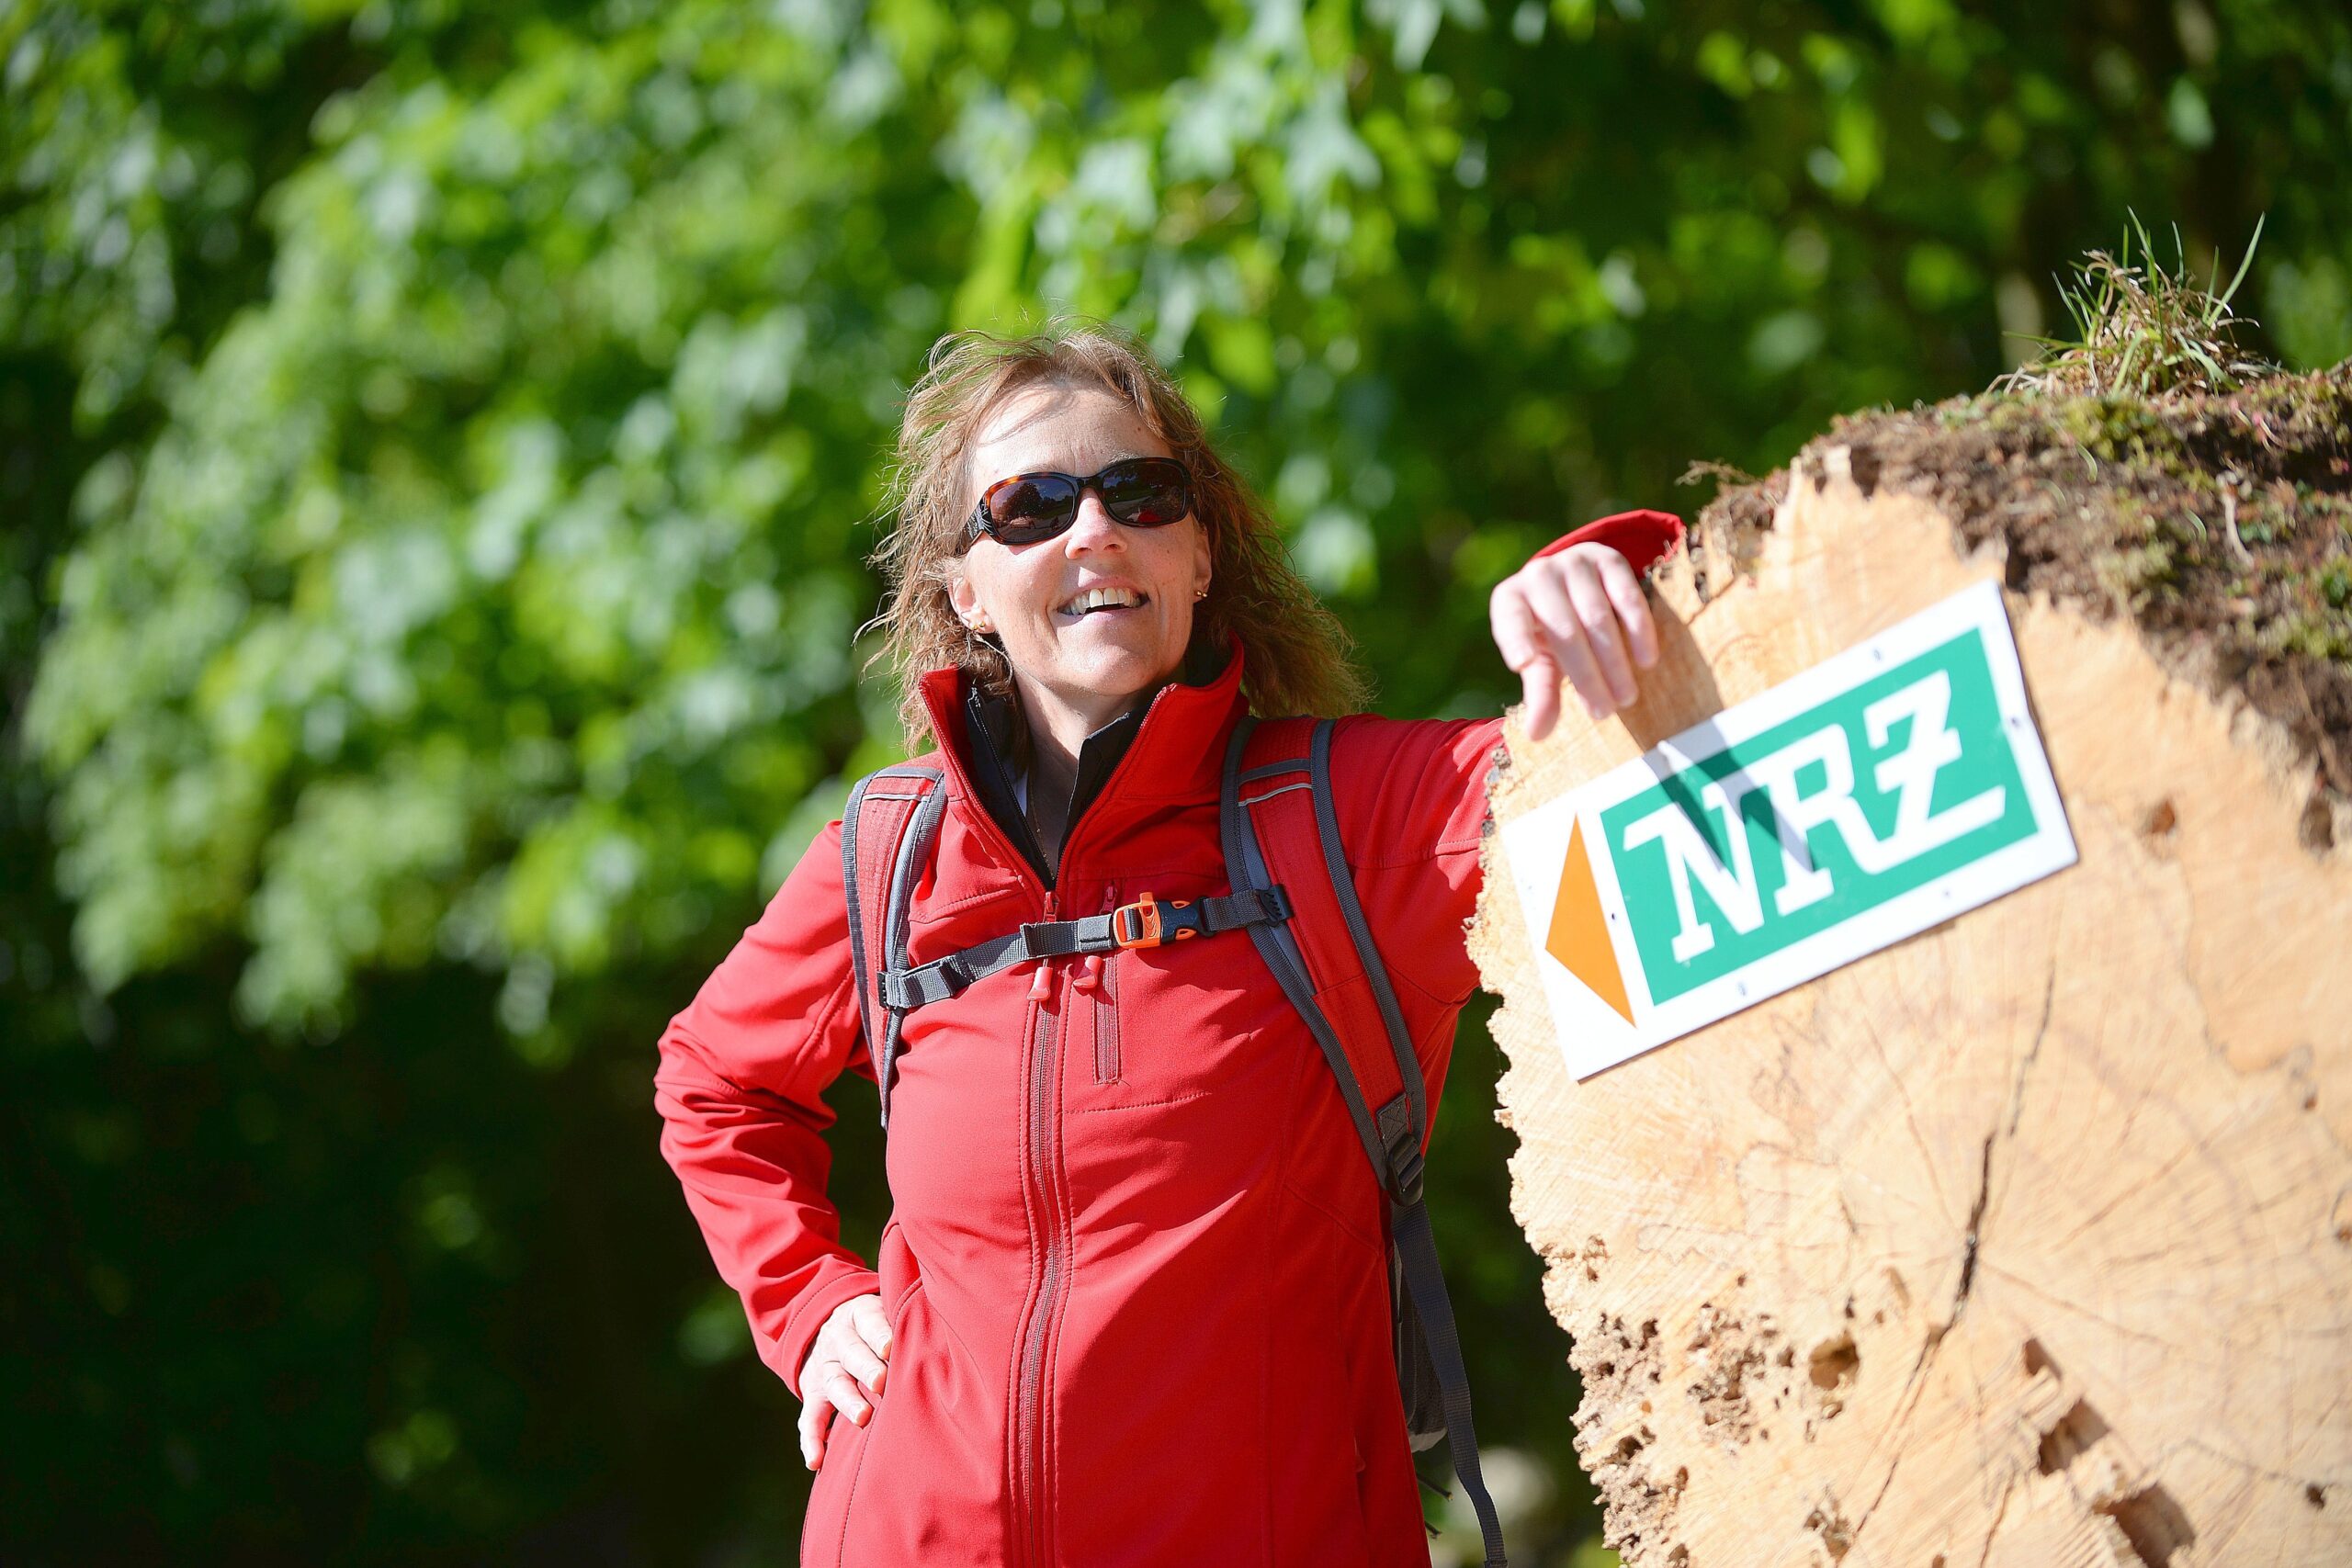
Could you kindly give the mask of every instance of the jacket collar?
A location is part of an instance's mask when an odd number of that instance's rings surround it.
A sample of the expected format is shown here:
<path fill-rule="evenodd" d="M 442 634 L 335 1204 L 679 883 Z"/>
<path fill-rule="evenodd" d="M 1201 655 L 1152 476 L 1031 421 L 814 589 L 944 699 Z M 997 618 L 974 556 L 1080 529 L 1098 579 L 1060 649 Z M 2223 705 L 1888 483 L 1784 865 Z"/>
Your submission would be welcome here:
<path fill-rule="evenodd" d="M 1204 646 L 1190 655 L 1178 678 L 1164 683 L 1147 704 L 1090 735 L 1081 750 L 1078 786 L 1065 843 L 1101 840 L 1159 806 L 1215 799 L 1219 785 L 1225 741 L 1244 706 L 1239 690 L 1245 658 L 1238 637 L 1228 637 L 1221 668 L 1203 680 L 1216 656 Z M 959 667 L 946 666 L 926 672 L 918 682 L 954 791 L 995 819 L 1039 876 L 1050 883 L 1012 792 L 1012 737 L 1019 719 L 1012 699 L 979 694 Z"/>

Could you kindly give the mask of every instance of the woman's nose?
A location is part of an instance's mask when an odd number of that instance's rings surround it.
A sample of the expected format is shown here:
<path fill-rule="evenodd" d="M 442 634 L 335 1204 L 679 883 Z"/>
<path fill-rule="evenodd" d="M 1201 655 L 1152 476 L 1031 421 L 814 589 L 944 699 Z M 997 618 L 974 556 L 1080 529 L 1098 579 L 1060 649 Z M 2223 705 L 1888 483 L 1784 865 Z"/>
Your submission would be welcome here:
<path fill-rule="evenodd" d="M 1096 493 L 1090 489 L 1080 499 L 1079 508 L 1068 537 L 1069 547 L 1096 549 L 1110 547 L 1124 547 L 1121 527 L 1109 514 Z"/>

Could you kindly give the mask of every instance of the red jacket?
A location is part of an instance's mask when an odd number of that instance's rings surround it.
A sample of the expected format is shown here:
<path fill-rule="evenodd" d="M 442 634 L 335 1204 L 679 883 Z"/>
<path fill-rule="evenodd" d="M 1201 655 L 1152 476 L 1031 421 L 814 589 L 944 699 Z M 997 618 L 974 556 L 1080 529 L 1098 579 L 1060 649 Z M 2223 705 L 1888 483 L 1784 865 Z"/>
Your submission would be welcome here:
<path fill-rule="evenodd" d="M 741 1292 L 763 1359 L 791 1386 L 815 1332 L 843 1301 L 876 1291 L 895 1330 L 888 1383 L 865 1427 L 835 1420 L 803 1529 L 804 1565 L 1427 1564 L 1426 1535 L 1390 1350 L 1385 1204 L 1328 1066 L 1250 941 L 1238 933 L 1109 957 L 1055 961 L 1041 991 L 1026 964 L 910 1016 L 898 1064 L 886 1160 L 893 1207 L 873 1269 L 842 1246 L 827 1188 L 824 1089 L 847 1067 L 872 1076 L 857 1034 L 837 821 L 820 834 L 766 909 L 663 1035 L 656 1084 L 663 1145 L 723 1275 Z M 950 795 L 931 871 L 914 893 L 910 960 L 917 964 L 1032 922 L 1096 913 L 1144 895 L 1189 899 L 1227 890 L 1216 808 L 1225 739 L 1244 710 L 1237 657 L 1207 686 L 1164 686 L 1108 782 L 1071 830 L 1049 892 L 978 803 L 967 773 L 958 672 L 944 668 L 922 678 Z M 1476 897 L 1486 778 L 1501 720 L 1400 721 L 1360 715 L 1339 722 L 1332 749 L 1335 805 L 1363 908 L 1419 1053 L 1434 1113 L 1461 1007 L 1477 981 L 1462 934 Z M 1643 512 L 1603 520 L 1546 547 L 1598 539 L 1645 569 L 1680 538 L 1679 521 Z"/>

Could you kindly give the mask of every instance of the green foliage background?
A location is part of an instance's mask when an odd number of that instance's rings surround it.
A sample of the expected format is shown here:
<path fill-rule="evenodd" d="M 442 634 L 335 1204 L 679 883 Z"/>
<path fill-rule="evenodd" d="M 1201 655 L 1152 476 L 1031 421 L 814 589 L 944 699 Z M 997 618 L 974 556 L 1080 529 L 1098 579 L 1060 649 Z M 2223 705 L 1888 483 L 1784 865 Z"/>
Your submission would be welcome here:
<path fill-rule="evenodd" d="M 1675 479 L 1701 457 L 1764 470 L 1840 411 L 1977 389 L 2057 313 L 2052 274 L 2140 215 L 2177 225 L 2197 265 L 2268 225 L 2247 287 L 2273 357 L 2313 367 L 2352 355 L 2352 19 L 2319 0 L 1957 6 L 1945 0 L 949 4 L 843 0 L 203 0 L 153 4 L 0 4 L 0 1558 L 33 1562 L 787 1562 L 804 1495 L 786 1394 L 756 1363 L 653 1146 L 650 1043 L 862 771 L 894 753 L 890 694 L 859 681 L 872 519 L 897 399 L 938 333 L 1070 309 L 1131 323 L 1170 361 L 1281 513 L 1298 562 L 1356 630 L 1393 714 L 1493 713 L 1511 689 L 1483 632 L 1486 590 L 1564 526 L 1622 505 L 1696 506 Z M 1521 1532 L 1530 1562 L 1599 1561 L 1568 1434 L 1575 1388 L 1504 1201 L 1507 1138 L 1491 1124 L 1492 1046 L 1468 1019 L 1433 1180 L 1489 1442 L 1523 1450 L 1557 1495 Z M 869 1089 L 843 1089 L 837 1194 L 860 1240 L 884 1214 Z"/>

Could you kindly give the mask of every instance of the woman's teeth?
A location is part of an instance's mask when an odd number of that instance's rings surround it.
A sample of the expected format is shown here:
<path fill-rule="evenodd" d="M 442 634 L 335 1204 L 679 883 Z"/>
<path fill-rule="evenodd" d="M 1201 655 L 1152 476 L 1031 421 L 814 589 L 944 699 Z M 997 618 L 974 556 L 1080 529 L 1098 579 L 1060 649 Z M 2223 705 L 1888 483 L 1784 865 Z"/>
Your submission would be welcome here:
<path fill-rule="evenodd" d="M 1061 613 L 1078 617 L 1096 609 L 1136 607 L 1144 603 L 1144 597 L 1132 591 L 1122 589 L 1099 589 L 1086 592 L 1059 606 Z"/>

